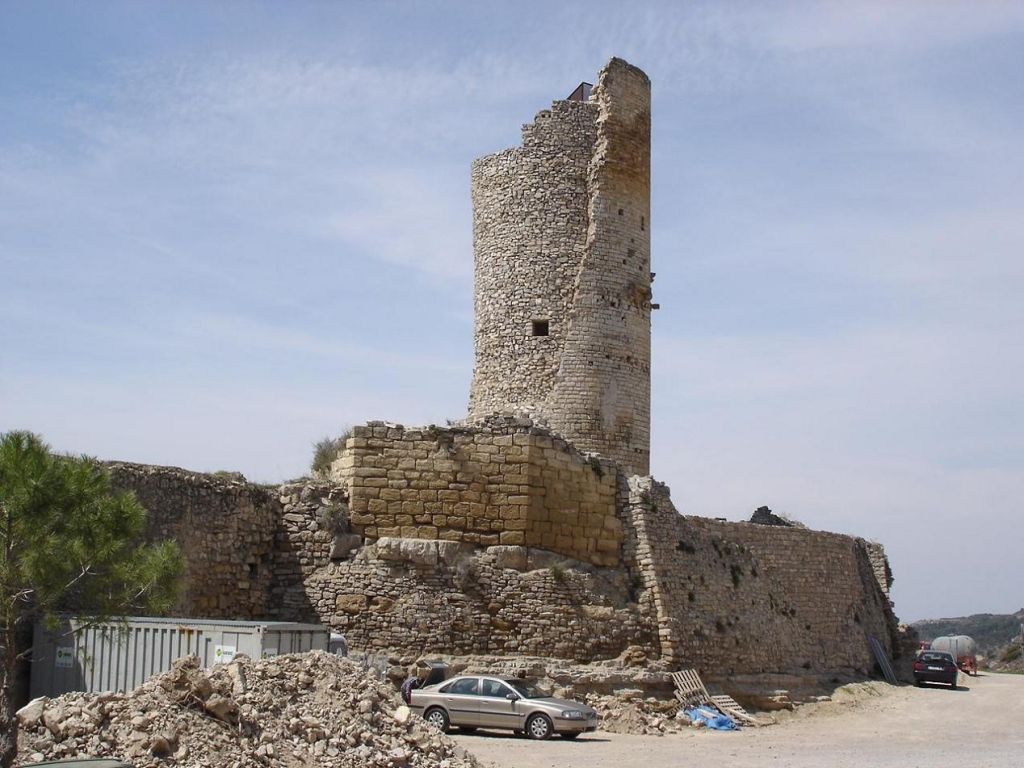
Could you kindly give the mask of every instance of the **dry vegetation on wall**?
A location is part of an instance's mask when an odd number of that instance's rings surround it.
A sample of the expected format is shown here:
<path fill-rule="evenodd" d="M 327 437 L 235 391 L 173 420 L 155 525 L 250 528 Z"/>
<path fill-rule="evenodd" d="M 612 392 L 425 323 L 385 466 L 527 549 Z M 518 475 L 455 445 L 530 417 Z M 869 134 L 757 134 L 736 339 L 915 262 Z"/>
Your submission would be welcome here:
<path fill-rule="evenodd" d="M 326 477 L 330 470 L 332 463 L 337 459 L 339 454 L 345 447 L 347 440 L 352 434 L 351 428 L 345 428 L 342 433 L 335 437 L 326 436 L 314 444 L 313 458 L 311 465 L 311 471 L 315 477 Z"/>

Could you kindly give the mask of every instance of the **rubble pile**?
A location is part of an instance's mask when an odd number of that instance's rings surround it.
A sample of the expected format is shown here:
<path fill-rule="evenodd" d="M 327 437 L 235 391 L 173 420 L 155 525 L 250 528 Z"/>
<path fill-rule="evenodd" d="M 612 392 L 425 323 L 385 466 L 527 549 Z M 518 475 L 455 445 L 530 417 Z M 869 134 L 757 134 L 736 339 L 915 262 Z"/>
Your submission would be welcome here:
<path fill-rule="evenodd" d="M 178 660 L 171 671 L 153 677 L 131 693 L 69 694 L 53 699 L 37 699 L 19 711 L 19 763 L 87 756 L 117 758 L 138 766 L 179 766 L 183 768 L 261 768 L 265 766 L 417 768 L 477 768 L 480 764 L 462 748 L 409 712 L 393 687 L 351 660 L 320 652 L 255 661 L 240 656 L 231 662 L 204 671 L 195 655 Z"/>
<path fill-rule="evenodd" d="M 636 696 L 630 696 L 622 692 L 616 695 L 588 695 L 585 702 L 600 713 L 602 718 L 600 728 L 608 732 L 644 735 L 659 735 L 681 731 L 689 727 L 690 722 L 676 702 L 649 698 L 641 698 L 639 690 Z"/>

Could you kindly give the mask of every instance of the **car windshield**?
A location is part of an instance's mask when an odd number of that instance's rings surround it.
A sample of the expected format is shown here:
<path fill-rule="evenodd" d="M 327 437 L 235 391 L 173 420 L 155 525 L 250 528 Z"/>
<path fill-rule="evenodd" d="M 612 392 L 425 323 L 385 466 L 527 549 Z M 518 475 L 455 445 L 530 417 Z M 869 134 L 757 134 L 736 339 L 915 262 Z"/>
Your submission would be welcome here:
<path fill-rule="evenodd" d="M 945 654 L 935 653 L 926 653 L 921 656 L 922 661 L 929 662 L 950 662 L 952 661 L 951 657 Z"/>
<path fill-rule="evenodd" d="M 523 697 L 532 699 L 541 698 L 548 698 L 551 696 L 536 686 L 521 680 L 510 680 L 506 683 Z"/>

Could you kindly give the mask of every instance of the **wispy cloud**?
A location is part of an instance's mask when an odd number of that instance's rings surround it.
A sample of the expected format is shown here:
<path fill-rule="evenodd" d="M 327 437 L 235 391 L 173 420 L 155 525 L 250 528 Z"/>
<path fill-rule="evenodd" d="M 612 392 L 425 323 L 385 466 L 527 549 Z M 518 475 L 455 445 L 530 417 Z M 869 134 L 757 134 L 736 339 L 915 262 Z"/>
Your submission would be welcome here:
<path fill-rule="evenodd" d="M 37 428 L 61 449 L 205 469 L 240 469 L 262 480 L 304 472 L 313 439 L 369 417 L 427 424 L 463 414 L 471 366 L 469 161 L 519 142 L 519 126 L 618 54 L 647 70 L 654 87 L 653 265 L 661 311 L 654 316 L 654 472 L 673 486 L 680 509 L 739 517 L 764 502 L 818 525 L 883 539 L 913 614 L 926 610 L 928 562 L 914 549 L 914 528 L 929 517 L 951 521 L 967 508 L 982 510 L 987 525 L 1012 527 L 1024 481 L 1018 384 L 1024 374 L 1021 251 L 1023 94 L 1012 76 L 1023 64 L 1024 8 L 1018 3 L 864 2 L 557 4 L 526 0 L 525 4 L 393 3 L 225 7 L 152 8 L 144 17 L 89 9 L 24 45 L 17 24 L 39 30 L 38 4 L 21 4 L 0 31 L 0 67 L 20 74 L 0 87 L 10 119 L 0 124 L 0 428 Z M 994 576 L 1005 547 L 990 557 L 972 550 L 971 563 Z M 949 590 L 947 615 L 972 604 L 973 592 Z"/>
<path fill-rule="evenodd" d="M 875 54 L 880 49 L 908 54 L 945 47 L 962 45 L 1005 35 L 1008 31 L 1024 27 L 1024 11 L 1019 4 L 1002 0 L 984 0 L 967 5 L 955 0 L 904 0 L 894 3 L 883 0 L 863 0 L 854 4 L 833 0 L 825 2 L 802 1 L 743 10 L 752 19 L 748 30 L 766 43 L 789 50 L 818 52 L 825 50 L 855 51 L 858 57 Z"/>

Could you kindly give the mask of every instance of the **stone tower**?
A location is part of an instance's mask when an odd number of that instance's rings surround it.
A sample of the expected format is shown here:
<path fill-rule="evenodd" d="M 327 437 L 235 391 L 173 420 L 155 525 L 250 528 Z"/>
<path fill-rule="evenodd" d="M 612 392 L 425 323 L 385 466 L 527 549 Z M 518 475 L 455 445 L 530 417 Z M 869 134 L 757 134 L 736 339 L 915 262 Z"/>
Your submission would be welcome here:
<path fill-rule="evenodd" d="M 586 86 L 538 113 L 533 123 L 522 126 L 522 145 L 475 160 L 471 171 L 475 273 L 475 363 L 469 403 L 470 420 L 494 413 L 526 413 L 538 417 L 582 450 L 596 452 L 618 461 L 627 473 L 648 475 L 650 439 L 650 81 L 640 69 L 614 58 L 604 68 L 588 99 Z"/>

